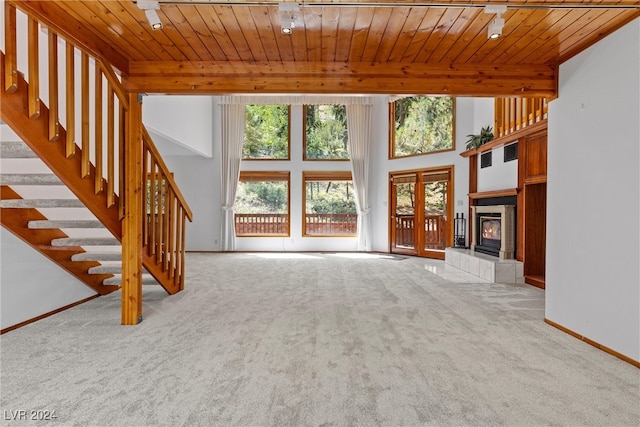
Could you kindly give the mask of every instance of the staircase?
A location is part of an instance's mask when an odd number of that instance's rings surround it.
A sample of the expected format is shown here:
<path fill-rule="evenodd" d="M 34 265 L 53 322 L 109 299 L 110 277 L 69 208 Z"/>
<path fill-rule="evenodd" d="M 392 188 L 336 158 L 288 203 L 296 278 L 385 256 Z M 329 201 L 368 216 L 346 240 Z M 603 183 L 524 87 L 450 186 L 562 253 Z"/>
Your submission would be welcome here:
<path fill-rule="evenodd" d="M 192 220 L 192 214 L 173 177 L 142 123 L 142 107 L 138 93 L 127 93 L 112 66 L 82 42 L 68 40 L 55 24 L 36 14 L 26 15 L 19 10 L 21 2 L 4 2 L 5 51 L 0 53 L 0 114 L 3 130 L 1 157 L 2 165 L 0 205 L 2 225 L 100 294 L 122 289 L 122 324 L 138 324 L 142 318 L 142 284 L 157 283 L 171 295 L 184 288 L 185 223 Z M 20 56 L 28 59 L 25 70 L 18 69 Z M 24 40 L 27 52 L 18 52 L 18 40 Z M 26 26 L 17 25 L 20 20 L 26 21 Z"/>
<path fill-rule="evenodd" d="M 24 142 L 20 141 L 6 124 L 0 124 L 0 183 L 2 187 L 2 199 L 0 205 L 3 222 L 15 234 L 28 241 L 38 240 L 38 249 L 58 264 L 64 263 L 63 268 L 99 294 L 104 295 L 119 289 L 122 281 L 122 255 L 121 244 L 85 206 L 82 202 L 73 195 L 61 181 Z M 142 285 L 159 285 L 152 275 L 145 271 L 142 278 Z"/>

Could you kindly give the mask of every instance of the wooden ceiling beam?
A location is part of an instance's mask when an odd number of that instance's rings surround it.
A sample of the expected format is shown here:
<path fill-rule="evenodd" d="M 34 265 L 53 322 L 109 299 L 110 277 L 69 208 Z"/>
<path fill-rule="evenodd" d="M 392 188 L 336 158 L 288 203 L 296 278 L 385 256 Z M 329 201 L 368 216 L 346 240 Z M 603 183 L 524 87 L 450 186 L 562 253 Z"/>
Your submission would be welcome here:
<path fill-rule="evenodd" d="M 288 62 L 173 62 L 131 62 L 129 76 L 123 78 L 124 89 L 131 92 L 189 94 L 258 93 L 330 93 L 369 94 L 442 94 L 460 96 L 504 96 L 555 97 L 557 72 L 554 67 L 539 65 L 492 65 L 472 64 L 446 66 L 435 64 Z"/>

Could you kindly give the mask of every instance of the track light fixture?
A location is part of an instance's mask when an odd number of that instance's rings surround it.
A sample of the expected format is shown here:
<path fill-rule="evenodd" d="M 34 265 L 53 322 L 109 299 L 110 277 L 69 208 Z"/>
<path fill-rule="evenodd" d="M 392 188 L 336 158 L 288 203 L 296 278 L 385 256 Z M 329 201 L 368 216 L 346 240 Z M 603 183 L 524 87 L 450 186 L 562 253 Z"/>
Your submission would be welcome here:
<path fill-rule="evenodd" d="M 501 36 L 503 27 L 505 22 L 501 15 L 506 12 L 506 5 L 487 5 L 484 9 L 484 13 L 495 13 L 496 15 L 495 19 L 489 24 L 488 29 L 488 39 L 496 39 Z"/>
<path fill-rule="evenodd" d="M 295 2 L 284 2 L 279 4 L 279 10 L 281 21 L 281 33 L 290 35 L 295 27 L 295 13 L 300 11 L 298 4 Z"/>
<path fill-rule="evenodd" d="M 163 28 L 163 25 L 161 21 L 157 12 L 160 8 L 158 1 L 138 0 L 137 3 L 138 8 L 144 11 L 148 21 L 150 25 L 153 30 L 158 30 Z"/>

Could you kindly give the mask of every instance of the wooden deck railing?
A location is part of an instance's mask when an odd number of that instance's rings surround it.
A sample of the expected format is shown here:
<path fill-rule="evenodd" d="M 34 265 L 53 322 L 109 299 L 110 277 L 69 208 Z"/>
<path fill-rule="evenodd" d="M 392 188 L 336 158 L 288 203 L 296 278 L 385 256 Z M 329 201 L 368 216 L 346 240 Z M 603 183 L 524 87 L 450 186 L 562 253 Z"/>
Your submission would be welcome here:
<path fill-rule="evenodd" d="M 494 127 L 494 134 L 496 138 L 503 137 L 547 118 L 548 105 L 545 98 L 495 98 L 495 107 L 494 116 L 495 120 Z"/>
<path fill-rule="evenodd" d="M 237 236 L 266 235 L 287 235 L 289 232 L 289 218 L 288 214 L 241 214 L 235 213 L 235 228 Z M 332 235 L 357 234 L 357 214 L 306 214 L 305 235 Z"/>
<path fill-rule="evenodd" d="M 357 233 L 357 214 L 353 213 L 349 213 L 345 214 L 305 214 L 305 235 L 343 235 L 347 234 L 354 235 Z"/>
<path fill-rule="evenodd" d="M 65 160 L 82 158 L 78 167 L 45 157 L 48 147 L 33 147 L 40 142 L 25 140 L 48 165 L 123 244 L 123 324 L 139 323 L 141 312 L 141 274 L 143 265 L 170 294 L 184 288 L 184 245 L 185 219 L 192 220 L 192 214 L 170 173 L 141 122 L 141 106 L 137 94 L 126 94 L 111 65 L 91 55 L 89 51 L 63 38 L 49 23 L 45 36 L 37 17 L 20 14 L 12 2 L 4 2 L 5 50 L 4 55 L 5 73 L 3 90 L 9 94 L 17 92 L 22 73 L 27 76 L 28 96 L 26 115 L 34 122 L 45 120 L 46 140 L 59 145 Z M 149 225 L 143 207 L 142 188 L 147 188 L 144 197 L 160 208 Z M 144 174 L 150 174 L 161 186 L 144 186 Z M 26 40 L 27 52 L 18 51 L 18 40 Z M 104 200 L 103 207 L 96 203 L 97 199 Z M 17 33 L 24 26 L 27 34 Z M 64 52 L 58 52 L 58 46 L 64 46 Z M 41 56 L 41 45 L 47 53 Z M 88 191 L 86 180 L 92 181 Z M 19 71 L 19 65 L 28 69 Z M 21 135 L 30 135 L 24 129 Z M 18 25 L 25 20 L 26 26 Z M 38 59 L 47 57 L 43 63 Z"/>
<path fill-rule="evenodd" d="M 289 214 L 257 214 L 259 213 L 245 214 L 235 213 L 235 230 L 237 236 L 266 235 L 288 235 L 289 231 Z"/>
<path fill-rule="evenodd" d="M 414 230 L 415 216 L 412 214 L 398 214 L 395 218 L 395 243 L 394 241 L 396 247 L 402 247 L 411 248 L 415 247 L 415 235 Z"/>
<path fill-rule="evenodd" d="M 424 249 L 431 249 L 444 250 L 446 246 L 446 217 L 442 215 L 432 215 L 428 216 L 425 216 L 425 228 Z"/>
<path fill-rule="evenodd" d="M 427 215 L 424 219 L 424 249 L 432 249 L 443 250 L 446 246 L 446 226 L 447 224 L 446 217 L 442 215 Z M 395 247 L 414 248 L 416 244 L 415 239 L 415 216 L 411 214 L 400 214 L 396 216 L 395 243 Z"/>

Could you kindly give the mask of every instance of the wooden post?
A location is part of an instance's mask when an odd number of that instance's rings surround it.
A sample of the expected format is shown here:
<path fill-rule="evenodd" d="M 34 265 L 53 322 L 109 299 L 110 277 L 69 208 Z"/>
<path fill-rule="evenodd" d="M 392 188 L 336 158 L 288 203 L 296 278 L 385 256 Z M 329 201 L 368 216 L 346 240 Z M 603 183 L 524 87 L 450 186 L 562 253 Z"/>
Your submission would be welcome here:
<path fill-rule="evenodd" d="M 39 55 L 38 32 L 39 27 L 38 22 L 29 17 L 28 22 L 28 73 L 29 77 L 28 98 L 28 104 L 29 118 L 33 120 L 39 118 L 40 114 L 39 80 Z"/>
<path fill-rule="evenodd" d="M 17 89 L 18 82 L 17 59 L 17 27 L 16 8 L 4 1 L 5 37 L 5 85 L 4 90 L 9 93 L 14 93 Z"/>
<path fill-rule="evenodd" d="M 142 230 L 143 212 L 142 193 L 143 189 L 142 162 L 142 123 L 141 104 L 136 93 L 128 94 L 129 100 L 129 110 L 126 115 L 126 134 L 127 142 L 124 146 L 124 171 L 125 177 L 124 194 L 119 195 L 124 201 L 124 217 L 122 225 L 122 325 L 134 325 L 142 322 Z"/>
<path fill-rule="evenodd" d="M 53 142 L 58 140 L 60 130 L 59 117 L 58 84 L 59 86 L 58 75 L 58 39 L 56 34 L 49 30 L 48 37 L 48 53 L 49 63 L 48 67 L 49 85 L 49 140 Z"/>

